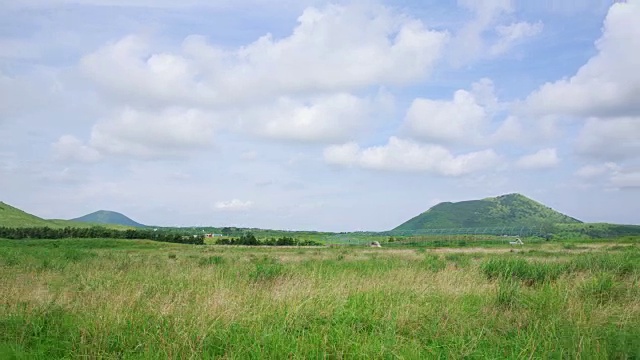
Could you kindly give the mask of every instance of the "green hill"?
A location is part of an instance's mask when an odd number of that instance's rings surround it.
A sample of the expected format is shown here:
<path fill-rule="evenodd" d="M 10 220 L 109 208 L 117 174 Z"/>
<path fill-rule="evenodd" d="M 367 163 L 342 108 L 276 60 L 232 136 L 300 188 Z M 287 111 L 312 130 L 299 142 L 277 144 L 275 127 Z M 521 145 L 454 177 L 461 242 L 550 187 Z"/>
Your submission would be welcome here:
<path fill-rule="evenodd" d="M 0 227 L 21 228 L 43 227 L 56 228 L 74 227 L 75 228 L 89 228 L 95 226 L 93 223 L 81 222 L 71 220 L 49 219 L 44 219 L 28 213 L 24 211 L 2 202 L 0 202 Z M 131 226 L 111 224 L 106 224 L 106 227 L 111 229 L 122 230 L 130 229 Z"/>
<path fill-rule="evenodd" d="M 134 227 L 145 227 L 147 226 L 136 222 L 135 221 L 120 213 L 111 211 L 101 210 L 90 214 L 85 215 L 79 218 L 71 219 L 71 221 L 76 222 L 105 225 L 118 225 Z"/>
<path fill-rule="evenodd" d="M 28 213 L 4 203 L 0 201 L 0 227 L 24 228 L 25 227 L 59 227 L 49 221 Z"/>
<path fill-rule="evenodd" d="M 455 203 L 447 202 L 437 204 L 425 212 L 413 218 L 394 229 L 405 231 L 429 229 L 465 228 L 512 226 L 537 226 L 547 224 L 581 223 L 581 221 L 558 212 L 544 205 L 519 194 L 509 194 L 480 200 L 463 201 Z"/>

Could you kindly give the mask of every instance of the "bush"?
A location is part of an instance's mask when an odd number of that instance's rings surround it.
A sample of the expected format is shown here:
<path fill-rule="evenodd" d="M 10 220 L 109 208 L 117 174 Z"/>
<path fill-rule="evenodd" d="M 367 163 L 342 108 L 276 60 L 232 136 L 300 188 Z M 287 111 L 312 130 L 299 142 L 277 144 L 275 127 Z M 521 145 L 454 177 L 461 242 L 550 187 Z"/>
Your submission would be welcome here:
<path fill-rule="evenodd" d="M 270 238 L 262 240 L 257 239 L 251 232 L 243 234 L 240 238 L 233 238 L 229 239 L 223 238 L 217 240 L 216 245 L 234 245 L 257 246 L 321 246 L 321 243 L 311 240 L 300 240 L 290 237 Z"/>

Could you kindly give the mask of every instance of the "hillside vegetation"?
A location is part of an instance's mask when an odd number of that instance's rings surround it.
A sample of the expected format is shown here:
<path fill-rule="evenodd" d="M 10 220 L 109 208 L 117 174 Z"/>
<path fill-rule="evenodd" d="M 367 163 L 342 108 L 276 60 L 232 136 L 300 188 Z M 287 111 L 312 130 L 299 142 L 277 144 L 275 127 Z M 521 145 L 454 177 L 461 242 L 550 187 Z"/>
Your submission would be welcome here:
<path fill-rule="evenodd" d="M 514 226 L 536 226 L 554 224 L 560 224 L 581 223 L 581 221 L 558 212 L 544 205 L 519 194 L 509 194 L 500 196 L 478 200 L 463 201 L 455 203 L 445 202 L 434 206 L 425 212 L 398 226 L 395 230 L 411 230 L 434 229 Z"/>
<path fill-rule="evenodd" d="M 553 228 L 553 232 L 558 239 L 586 239 L 593 238 L 597 239 L 627 237 L 636 236 L 640 236 L 640 225 L 627 225 L 619 224 L 597 223 L 585 223 L 583 224 L 559 224 Z"/>
<path fill-rule="evenodd" d="M 99 224 L 120 225 L 134 227 L 146 227 L 146 226 L 136 222 L 135 221 L 120 213 L 112 211 L 101 210 L 90 214 L 85 215 L 81 217 L 73 219 L 70 221 L 78 222 L 95 224 Z"/>
<path fill-rule="evenodd" d="M 71 220 L 52 219 L 50 220 L 41 218 L 2 202 L 0 202 L 0 227 L 11 228 L 41 228 L 45 227 L 55 229 L 60 229 L 68 227 L 79 228 L 89 228 L 95 226 L 93 223 L 79 222 Z M 107 227 L 105 228 L 123 230 L 130 229 L 131 226 L 109 224 L 104 226 Z"/>
<path fill-rule="evenodd" d="M 49 221 L 28 213 L 4 203 L 0 201 L 0 227 L 11 227 L 15 228 L 30 227 L 58 227 L 60 226 Z"/>

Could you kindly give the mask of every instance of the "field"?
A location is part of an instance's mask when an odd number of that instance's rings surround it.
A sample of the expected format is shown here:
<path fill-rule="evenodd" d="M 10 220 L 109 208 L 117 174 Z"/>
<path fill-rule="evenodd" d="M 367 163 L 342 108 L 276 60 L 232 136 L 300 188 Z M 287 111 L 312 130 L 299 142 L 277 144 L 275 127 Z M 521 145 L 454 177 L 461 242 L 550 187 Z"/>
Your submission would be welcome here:
<path fill-rule="evenodd" d="M 174 359 L 205 358 L 254 359 L 291 358 L 384 358 L 395 359 L 462 358 L 545 358 L 624 359 L 640 358 L 640 246 L 636 238 L 615 242 L 541 242 L 514 248 L 504 245 L 429 248 L 404 246 L 376 248 L 349 246 L 283 248 L 187 245 L 130 240 L 0 240 L 0 359 L 104 358 L 119 359 L 169 358 Z"/>

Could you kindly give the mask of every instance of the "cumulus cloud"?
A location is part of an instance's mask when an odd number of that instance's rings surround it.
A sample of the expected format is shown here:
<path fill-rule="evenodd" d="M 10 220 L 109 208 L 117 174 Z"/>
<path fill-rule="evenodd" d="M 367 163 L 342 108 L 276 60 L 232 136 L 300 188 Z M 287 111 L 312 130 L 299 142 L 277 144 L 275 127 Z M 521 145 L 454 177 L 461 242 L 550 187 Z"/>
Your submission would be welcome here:
<path fill-rule="evenodd" d="M 631 166 L 622 166 L 616 163 L 610 162 L 600 164 L 591 164 L 582 167 L 575 172 L 576 176 L 586 181 L 604 184 L 610 188 L 618 189 L 639 188 L 640 186 L 640 168 Z M 602 183 L 603 179 L 607 183 Z"/>
<path fill-rule="evenodd" d="M 576 148 L 579 154 L 589 157 L 612 161 L 616 161 L 628 159 L 640 158 L 640 117 L 626 117 L 622 118 L 604 119 L 593 118 L 589 119 L 579 134 L 576 141 Z"/>
<path fill-rule="evenodd" d="M 495 56 L 502 54 L 506 52 L 515 45 L 521 42 L 526 38 L 535 36 L 542 32 L 543 28 L 543 24 L 540 22 L 535 23 L 523 22 L 518 22 L 507 25 L 500 25 L 496 27 L 496 32 L 498 36 L 497 42 L 490 46 L 489 53 Z"/>
<path fill-rule="evenodd" d="M 596 42 L 597 54 L 588 61 L 573 76 L 545 84 L 527 98 L 525 107 L 528 112 L 534 114 L 556 114 L 583 117 L 615 117 L 640 115 L 640 74 L 637 63 L 637 49 L 640 49 L 640 1 L 633 0 L 626 2 L 617 2 L 611 6 L 604 23 L 602 36 Z"/>
<path fill-rule="evenodd" d="M 328 142 L 343 141 L 364 126 L 368 117 L 377 106 L 374 102 L 345 93 L 339 93 L 331 95 L 316 97 L 307 101 L 286 97 L 279 98 L 270 106 L 259 107 L 238 112 L 239 127 L 245 131 L 275 139 L 284 140 Z"/>
<path fill-rule="evenodd" d="M 273 139 L 316 142 L 340 142 L 348 140 L 373 118 L 385 101 L 381 96 L 371 98 L 353 94 L 376 91 L 383 85 L 407 84 L 422 81 L 429 73 L 441 55 L 441 49 L 448 39 L 447 32 L 430 30 L 419 20 L 381 5 L 368 4 L 328 5 L 322 8 L 308 7 L 298 19 L 298 23 L 290 35 L 280 38 L 267 34 L 244 46 L 225 48 L 210 44 L 202 35 L 187 36 L 178 49 L 162 49 L 149 37 L 131 35 L 107 44 L 82 58 L 79 65 L 81 71 L 101 92 L 129 109 L 119 116 L 94 126 L 90 144 L 104 152 L 149 156 L 160 143 L 183 145 L 204 143 L 211 132 L 210 123 L 201 119 L 203 113 L 216 114 L 225 119 L 216 125 L 220 129 L 230 129 Z M 165 123 L 166 132 L 160 128 L 150 131 L 143 130 L 155 122 Z M 182 114 L 177 114 L 175 109 L 185 109 Z M 149 139 L 158 139 L 157 144 Z"/>
<path fill-rule="evenodd" d="M 109 44 L 86 56 L 81 61 L 81 69 L 86 76 L 114 97 L 147 104 L 170 102 L 176 105 L 191 106 L 226 106 L 267 99 L 283 95 L 317 93 L 332 91 L 347 91 L 385 84 L 399 84 L 412 83 L 425 78 L 441 55 L 441 50 L 448 37 L 447 33 L 427 29 L 421 21 L 380 6 L 353 5 L 349 6 L 329 5 L 323 8 L 307 8 L 298 19 L 298 24 L 289 37 L 277 39 L 268 34 L 245 46 L 229 50 L 210 45 L 202 36 L 191 36 L 185 39 L 180 50 L 172 52 L 154 50 L 150 40 L 140 36 L 129 36 Z"/>
<path fill-rule="evenodd" d="M 205 101 L 206 98 L 214 98 L 215 94 L 209 93 L 211 90 L 191 80 L 198 74 L 188 59 L 178 54 L 164 53 L 153 53 L 149 39 L 139 36 L 129 35 L 117 41 L 106 45 L 94 52 L 83 57 L 80 62 L 80 68 L 84 75 L 90 79 L 111 95 L 128 103 L 149 105 L 154 105 L 167 103 L 171 104 L 188 105 Z"/>
<path fill-rule="evenodd" d="M 526 135 L 525 128 L 520 119 L 514 116 L 508 116 L 500 125 L 491 136 L 492 141 L 497 142 L 518 142 L 522 140 Z"/>
<path fill-rule="evenodd" d="M 213 123 L 207 114 L 195 109 L 169 108 L 158 112 L 137 110 L 132 108 L 126 108 L 113 117 L 98 123 L 94 126 L 91 133 L 90 144 L 93 148 L 105 153 L 121 155 L 131 155 L 146 158 L 150 158 L 160 155 L 170 155 L 189 149 L 204 147 L 211 143 L 213 134 Z"/>
<path fill-rule="evenodd" d="M 611 177 L 611 184 L 616 187 L 621 189 L 630 188 L 640 188 L 640 169 L 630 169 L 628 170 L 615 172 Z"/>
<path fill-rule="evenodd" d="M 192 7 L 204 8 L 225 8 L 239 5 L 250 6 L 268 5 L 273 6 L 273 1 L 265 0 L 218 0 L 214 1 L 206 0 L 183 0 L 179 1 L 171 0 L 23 0 L 19 1 L 8 1 L 6 6 L 13 9 L 30 8 L 45 8 L 74 5 L 93 6 L 118 7 L 149 8 L 176 9 Z M 301 2 L 312 3 L 316 1 L 308 0 L 278 0 L 277 5 L 284 7 L 291 6 Z M 5 5 L 1 0 L 0 5 Z"/>
<path fill-rule="evenodd" d="M 233 199 L 228 201 L 220 201 L 215 203 L 215 208 L 222 211 L 238 211 L 247 210 L 253 207 L 253 201 L 244 201 L 237 199 Z"/>
<path fill-rule="evenodd" d="M 452 100 L 437 100 L 418 98 L 413 101 L 406 114 L 404 126 L 412 137 L 440 143 L 476 143 L 482 139 L 485 132 L 485 128 L 497 103 L 494 93 L 493 84 L 490 79 L 484 79 L 474 84 L 472 92 L 465 90 L 457 90 L 454 94 Z"/>
<path fill-rule="evenodd" d="M 89 163 L 91 162 L 95 162 L 101 159 L 100 153 L 95 149 L 86 145 L 80 140 L 73 136 L 69 135 L 64 135 L 59 138 L 52 146 L 54 157 L 59 160 L 64 161 L 72 161 Z"/>
<path fill-rule="evenodd" d="M 604 175 L 608 173 L 613 171 L 617 171 L 620 167 L 615 163 L 610 162 L 605 164 L 595 165 L 586 165 L 582 167 L 575 172 L 575 175 L 581 178 L 588 179 L 596 178 Z"/>
<path fill-rule="evenodd" d="M 492 149 L 457 155 L 452 154 L 448 149 L 438 145 L 426 145 L 395 137 L 391 137 L 386 145 L 369 147 L 364 149 L 355 143 L 349 143 L 327 147 L 324 152 L 324 158 L 327 163 L 341 166 L 354 167 L 359 167 L 367 169 L 387 171 L 418 172 L 427 172 L 447 176 L 459 176 L 481 171 L 496 166 L 499 161 L 499 157 Z"/>
<path fill-rule="evenodd" d="M 573 76 L 545 84 L 528 96 L 523 105 L 523 109 L 531 115 L 549 114 L 563 116 L 569 116 L 587 119 L 575 142 L 576 152 L 586 157 L 607 161 L 621 161 L 640 157 L 640 104 L 637 100 L 640 96 L 640 74 L 637 70 L 637 50 L 640 46 L 640 23 L 636 20 L 640 15 L 640 1 L 617 2 L 611 6 L 605 20 L 601 37 L 595 42 L 597 53 L 584 64 Z"/>
<path fill-rule="evenodd" d="M 520 157 L 516 163 L 516 166 L 523 169 L 527 169 L 531 170 L 538 169 L 546 169 L 555 167 L 560 164 L 560 159 L 555 148 L 548 148 L 537 151 L 538 152 Z"/>
<path fill-rule="evenodd" d="M 494 57 L 506 53 L 515 46 L 522 43 L 524 39 L 538 35 L 543 29 L 543 22 L 532 23 L 521 21 L 506 25 L 501 23 L 506 14 L 512 13 L 514 9 L 514 3 L 510 0 L 494 0 L 482 1 L 458 0 L 459 6 L 470 11 L 474 14 L 474 19 L 462 26 L 452 39 L 449 54 L 455 65 L 463 65 L 479 58 Z"/>
<path fill-rule="evenodd" d="M 510 115 L 500 123 L 494 132 L 490 135 L 489 139 L 491 143 L 513 143 L 518 145 L 535 146 L 554 146 L 562 137 L 566 133 L 565 122 L 554 116 L 547 116 L 539 118 L 529 118 Z"/>

